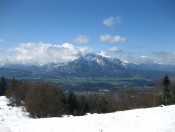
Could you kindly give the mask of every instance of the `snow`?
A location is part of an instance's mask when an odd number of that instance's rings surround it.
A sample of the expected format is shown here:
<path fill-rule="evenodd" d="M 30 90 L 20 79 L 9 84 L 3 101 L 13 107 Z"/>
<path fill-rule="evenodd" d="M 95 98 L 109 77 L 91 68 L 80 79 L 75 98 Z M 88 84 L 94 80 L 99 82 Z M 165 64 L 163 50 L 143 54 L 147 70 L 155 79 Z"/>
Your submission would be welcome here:
<path fill-rule="evenodd" d="M 3 132 L 41 132 L 39 131 L 46 132 L 102 132 L 118 132 L 116 131 L 123 132 L 175 132 L 175 105 L 169 106 L 158 107 L 154 108 L 140 109 L 110 113 L 106 114 L 88 114 L 84 116 L 75 117 L 73 116 L 66 116 L 62 117 L 34 119 L 28 117 L 26 112 L 25 112 L 24 108 L 7 106 L 9 100 L 4 97 L 0 97 L 0 131 Z"/>

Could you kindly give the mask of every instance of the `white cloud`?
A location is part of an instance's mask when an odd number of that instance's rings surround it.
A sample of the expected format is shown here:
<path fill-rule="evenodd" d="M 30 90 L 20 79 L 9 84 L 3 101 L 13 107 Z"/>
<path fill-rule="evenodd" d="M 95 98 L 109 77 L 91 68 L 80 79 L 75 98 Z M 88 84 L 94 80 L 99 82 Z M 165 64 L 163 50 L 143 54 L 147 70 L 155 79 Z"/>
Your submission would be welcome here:
<path fill-rule="evenodd" d="M 0 56 L 0 65 L 2 65 L 8 63 L 13 63 L 34 64 L 45 64 L 54 62 L 55 63 L 65 62 L 73 60 L 78 58 L 82 55 L 84 55 L 93 51 L 86 47 L 80 47 L 72 45 L 73 44 L 65 43 L 60 45 L 41 43 L 23 43 L 9 50 L 9 52 L 8 56 Z M 142 63 L 146 63 L 155 62 L 162 64 L 175 64 L 175 52 L 157 51 L 153 52 L 153 54 L 142 55 L 134 54 L 136 53 L 131 53 L 124 51 L 121 49 L 114 46 L 114 47 L 111 48 L 105 51 L 101 51 L 99 54 L 106 57 L 111 56 L 116 57 L 124 61 L 125 61 L 138 64 Z"/>
<path fill-rule="evenodd" d="M 55 63 L 65 62 L 70 61 L 76 59 L 82 55 L 83 55 L 89 52 L 90 50 L 87 48 L 85 48 L 77 47 L 71 44 L 67 43 L 65 43 L 61 45 L 57 45 L 41 43 L 36 43 L 38 44 L 32 43 L 22 43 L 24 44 L 20 44 L 18 47 L 11 49 L 10 50 L 10 51 L 14 51 L 16 55 L 12 57 L 11 58 L 11 62 L 13 59 L 13 63 L 17 63 L 36 64 L 45 64 L 54 62 Z"/>
<path fill-rule="evenodd" d="M 133 58 L 133 62 L 137 64 L 146 63 L 153 63 L 154 61 L 150 58 L 147 56 L 136 56 Z"/>
<path fill-rule="evenodd" d="M 147 56 L 143 55 L 129 54 L 130 53 L 126 54 L 125 53 L 124 60 L 128 62 L 137 64 L 146 63 L 152 63 L 155 61 L 153 59 Z"/>
<path fill-rule="evenodd" d="M 153 54 L 156 58 L 156 62 L 163 64 L 175 64 L 175 52 L 171 52 L 161 51 L 157 51 L 153 52 Z"/>
<path fill-rule="evenodd" d="M 121 19 L 119 17 L 115 17 L 111 16 L 112 17 L 107 18 L 102 21 L 102 24 L 106 26 L 111 27 L 115 25 L 117 25 L 121 23 Z"/>
<path fill-rule="evenodd" d="M 100 38 L 101 41 L 107 43 L 122 43 L 126 42 L 126 39 L 125 38 L 118 35 L 114 36 L 107 34 L 103 34 L 105 35 L 101 35 Z"/>
<path fill-rule="evenodd" d="M 124 52 L 123 50 L 122 54 L 116 54 L 118 58 L 128 62 L 137 64 L 146 63 L 153 63 L 166 64 L 170 64 L 175 65 L 175 52 L 158 51 L 153 52 L 153 54 L 143 55 L 137 55 L 139 54 Z"/>
<path fill-rule="evenodd" d="M 123 52 L 120 48 L 114 47 L 111 48 L 106 51 L 117 53 L 119 53 Z"/>
<path fill-rule="evenodd" d="M 0 66 L 5 65 L 3 64 L 7 63 L 7 59 L 4 57 L 0 56 Z"/>
<path fill-rule="evenodd" d="M 120 56 L 120 60 L 121 59 L 125 61 L 137 64 L 146 63 L 153 63 L 166 64 L 170 64 L 175 65 L 175 52 L 158 51 L 157 51 L 155 51 L 151 54 L 145 55 L 139 55 L 134 53 L 130 53 L 124 52 L 121 54 L 117 56 Z"/>
<path fill-rule="evenodd" d="M 83 35 L 79 35 L 76 39 L 73 40 L 78 43 L 83 43 L 84 44 L 89 42 L 90 40 L 87 36 Z"/>
<path fill-rule="evenodd" d="M 111 57 L 108 55 L 107 54 L 105 51 L 101 51 L 98 53 L 97 54 L 102 56 L 105 57 Z"/>

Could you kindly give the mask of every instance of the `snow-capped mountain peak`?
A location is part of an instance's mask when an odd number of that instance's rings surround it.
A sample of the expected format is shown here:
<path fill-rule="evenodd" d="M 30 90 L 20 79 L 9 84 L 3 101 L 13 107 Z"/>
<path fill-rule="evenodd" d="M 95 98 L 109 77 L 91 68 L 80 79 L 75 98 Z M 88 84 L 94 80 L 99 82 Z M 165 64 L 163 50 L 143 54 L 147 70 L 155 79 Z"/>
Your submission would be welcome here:
<path fill-rule="evenodd" d="M 98 54 L 89 53 L 75 60 L 65 63 L 52 63 L 41 66 L 35 66 L 15 65 L 1 67 L 0 74 L 1 75 L 9 77 L 18 76 L 36 77 L 40 76 L 40 75 L 44 76 L 48 76 L 48 75 L 52 77 L 63 76 L 107 76 L 111 77 L 122 76 L 127 76 L 132 75 L 136 72 L 142 75 L 144 72 L 151 71 L 166 72 L 164 71 L 173 72 L 174 74 L 175 69 L 175 65 L 162 65 L 150 63 L 148 64 L 142 64 L 138 65 L 124 61 L 121 61 L 121 60 L 117 58 L 107 57 L 102 56 Z M 14 70 L 19 72 L 14 72 Z"/>

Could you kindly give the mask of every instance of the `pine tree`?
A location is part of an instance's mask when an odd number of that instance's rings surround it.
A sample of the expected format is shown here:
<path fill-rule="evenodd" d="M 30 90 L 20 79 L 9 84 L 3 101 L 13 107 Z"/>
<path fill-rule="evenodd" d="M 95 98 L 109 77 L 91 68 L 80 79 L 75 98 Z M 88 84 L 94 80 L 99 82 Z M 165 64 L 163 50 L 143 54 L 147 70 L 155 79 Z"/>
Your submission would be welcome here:
<path fill-rule="evenodd" d="M 76 96 L 72 93 L 70 93 L 68 100 L 69 110 L 69 114 L 75 115 L 79 114 L 77 113 L 78 111 L 78 104 L 76 98 Z"/>
<path fill-rule="evenodd" d="M 4 96 L 6 91 L 7 86 L 4 76 L 3 76 L 0 83 L 0 96 Z"/>
<path fill-rule="evenodd" d="M 85 97 L 83 96 L 81 97 L 80 110 L 80 115 L 83 115 L 90 111 L 89 106 Z"/>
<path fill-rule="evenodd" d="M 164 85 L 163 92 L 163 100 L 165 104 L 167 104 L 171 103 L 171 98 L 170 85 L 171 83 L 169 78 L 168 75 L 165 75 L 164 79 L 163 77 L 163 87 Z"/>
<path fill-rule="evenodd" d="M 14 77 L 11 84 L 12 89 L 14 86 L 16 88 L 17 87 L 17 83 L 18 83 L 16 79 Z"/>
<path fill-rule="evenodd" d="M 172 93 L 173 95 L 172 100 L 175 105 L 175 86 L 173 86 L 172 89 Z"/>

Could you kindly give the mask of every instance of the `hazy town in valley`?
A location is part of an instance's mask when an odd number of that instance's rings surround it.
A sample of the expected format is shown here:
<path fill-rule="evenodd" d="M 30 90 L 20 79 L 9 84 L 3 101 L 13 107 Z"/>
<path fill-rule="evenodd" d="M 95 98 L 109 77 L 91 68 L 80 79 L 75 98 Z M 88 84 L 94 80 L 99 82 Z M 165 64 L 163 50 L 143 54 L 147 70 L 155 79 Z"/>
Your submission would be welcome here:
<path fill-rule="evenodd" d="M 60 0 L 0 0 L 0 132 L 83 132 L 175 132 L 175 0 Z"/>

